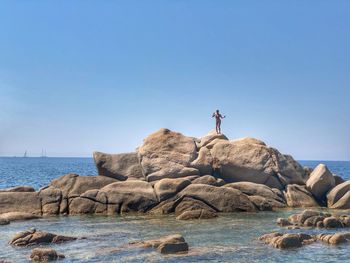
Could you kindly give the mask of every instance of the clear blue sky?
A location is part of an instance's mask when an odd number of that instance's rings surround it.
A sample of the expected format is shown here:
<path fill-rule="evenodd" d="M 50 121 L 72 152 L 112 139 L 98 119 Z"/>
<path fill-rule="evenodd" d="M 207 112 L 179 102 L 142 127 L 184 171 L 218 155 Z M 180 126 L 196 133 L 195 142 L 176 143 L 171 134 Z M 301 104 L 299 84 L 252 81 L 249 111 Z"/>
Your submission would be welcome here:
<path fill-rule="evenodd" d="M 201 136 L 215 126 L 210 114 L 218 107 L 227 117 L 223 123 L 223 131 L 231 138 L 250 136 L 260 138 L 285 153 L 289 153 L 298 159 L 350 160 L 350 33 L 350 1 L 282 1 L 273 0 L 239 1 L 190 0 L 130 1 L 39 1 L 5 1 L 0 2 L 0 155 L 22 155 L 26 149 L 31 156 L 40 155 L 42 147 L 51 156 L 91 156 L 92 151 L 121 152 L 134 150 L 146 135 L 162 127 L 167 127 L 191 136 Z"/>

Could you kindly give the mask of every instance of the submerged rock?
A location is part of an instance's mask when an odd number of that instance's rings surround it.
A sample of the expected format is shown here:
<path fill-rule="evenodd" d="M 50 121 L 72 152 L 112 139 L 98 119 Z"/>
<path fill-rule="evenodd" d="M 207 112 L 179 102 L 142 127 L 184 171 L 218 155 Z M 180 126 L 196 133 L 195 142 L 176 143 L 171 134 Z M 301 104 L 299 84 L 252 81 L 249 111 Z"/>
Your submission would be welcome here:
<path fill-rule="evenodd" d="M 37 229 L 32 229 L 30 230 L 18 233 L 15 236 L 9 243 L 14 246 L 23 247 L 36 245 L 45 244 L 50 244 L 61 243 L 75 240 L 78 238 L 73 237 L 57 235 L 56 234 L 40 231 L 35 230 Z"/>
<path fill-rule="evenodd" d="M 50 248 L 35 248 L 34 250 L 33 248 L 30 258 L 31 260 L 37 262 L 43 262 L 54 261 L 65 258 L 66 257 L 62 254 L 57 253 L 54 249 Z"/>

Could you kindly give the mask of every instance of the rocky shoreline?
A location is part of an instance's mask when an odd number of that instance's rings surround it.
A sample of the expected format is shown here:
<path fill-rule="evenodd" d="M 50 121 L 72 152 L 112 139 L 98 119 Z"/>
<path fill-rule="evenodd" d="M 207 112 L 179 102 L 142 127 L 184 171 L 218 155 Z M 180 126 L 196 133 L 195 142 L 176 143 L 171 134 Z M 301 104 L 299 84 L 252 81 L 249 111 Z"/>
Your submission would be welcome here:
<path fill-rule="evenodd" d="M 111 215 L 129 213 L 172 214 L 179 220 L 202 219 L 216 218 L 221 213 L 271 211 L 275 209 L 287 208 L 326 207 L 332 209 L 350 209 L 350 181 L 346 181 L 331 172 L 324 164 L 320 164 L 313 170 L 307 167 L 303 167 L 289 155 L 285 155 L 261 141 L 253 138 L 246 138 L 230 141 L 225 135 L 212 132 L 201 138 L 188 137 L 166 129 L 162 129 L 146 137 L 143 143 L 134 153 L 110 154 L 97 152 L 93 154 L 99 176 L 80 176 L 76 174 L 68 174 L 54 180 L 47 186 L 37 191 L 29 186 L 21 186 L 0 190 L 0 225 L 7 224 L 11 221 L 33 219 L 48 216 L 90 214 Z"/>

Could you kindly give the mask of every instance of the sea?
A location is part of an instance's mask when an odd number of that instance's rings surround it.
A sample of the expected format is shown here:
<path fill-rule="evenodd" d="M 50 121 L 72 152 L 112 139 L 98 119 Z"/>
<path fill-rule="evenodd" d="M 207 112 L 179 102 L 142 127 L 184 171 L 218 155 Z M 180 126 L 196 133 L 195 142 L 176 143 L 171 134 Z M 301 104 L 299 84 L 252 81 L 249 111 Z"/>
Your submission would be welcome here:
<path fill-rule="evenodd" d="M 280 262 L 349 262 L 350 244 L 344 244 L 337 246 L 324 245 L 318 242 L 296 249 L 281 251 L 266 245 L 257 240 L 259 236 L 273 231 L 288 232 L 302 232 L 311 234 L 324 233 L 334 233 L 334 230 L 305 229 L 289 230 L 279 228 L 275 222 L 278 217 L 287 217 L 292 214 L 302 211 L 301 209 L 282 209 L 274 212 L 240 213 L 220 214 L 219 218 L 207 220 L 179 221 L 172 215 L 159 216 L 134 214 L 118 216 L 94 216 L 90 215 L 72 216 L 59 216 L 27 221 L 12 222 L 8 225 L 0 226 L 0 261 L 13 262 L 27 262 L 33 248 L 15 248 L 8 244 L 12 237 L 18 232 L 34 228 L 60 234 L 83 238 L 72 242 L 50 246 L 67 257 L 59 262 L 192 262 L 236 262 L 240 263 L 255 262 L 259 263 Z M 97 172 L 92 158 L 30 158 L 0 157 L 0 188 L 6 188 L 21 185 L 33 186 L 37 190 L 49 184 L 51 180 L 68 173 L 74 173 L 82 175 L 96 175 Z M 182 234 L 188 243 L 190 250 L 188 254 L 174 255 L 162 255 L 151 248 L 136 248 L 128 246 L 128 242 L 150 239 L 175 233 Z M 344 161 L 299 161 L 304 166 L 314 167 L 320 163 L 326 164 L 332 172 L 346 179 L 350 179 L 350 162 Z M 349 214 L 348 210 L 336 212 Z"/>

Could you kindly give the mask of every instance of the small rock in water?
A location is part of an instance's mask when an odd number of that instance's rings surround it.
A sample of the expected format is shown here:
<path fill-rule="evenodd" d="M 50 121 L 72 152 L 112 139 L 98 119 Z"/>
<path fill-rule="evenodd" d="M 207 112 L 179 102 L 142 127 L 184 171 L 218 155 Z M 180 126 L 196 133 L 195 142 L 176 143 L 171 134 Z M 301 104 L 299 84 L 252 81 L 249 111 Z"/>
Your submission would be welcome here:
<path fill-rule="evenodd" d="M 6 219 L 2 218 L 0 218 L 0 225 L 6 225 L 10 224 L 10 221 Z"/>
<path fill-rule="evenodd" d="M 164 254 L 185 253 L 187 253 L 189 248 L 187 243 L 183 237 L 184 236 L 182 236 L 178 234 L 173 234 L 175 235 L 171 235 L 152 240 L 140 241 L 130 243 L 130 246 L 131 245 L 139 247 L 146 247 L 144 248 L 152 247 L 156 249 L 161 253 Z"/>
<path fill-rule="evenodd" d="M 274 232 L 274 233 L 267 234 L 260 237 L 259 240 L 276 248 L 281 249 L 290 249 L 302 247 L 304 245 L 309 244 L 315 241 L 315 240 L 312 236 L 305 234 L 301 233 L 295 234 L 283 234 Z"/>
<path fill-rule="evenodd" d="M 44 244 L 57 243 L 62 243 L 64 242 L 76 240 L 78 238 L 73 237 L 57 235 L 55 234 L 46 232 L 38 231 L 36 229 L 32 229 L 30 230 L 18 233 L 15 236 L 10 242 L 11 245 L 22 247 L 24 246 L 28 246 Z"/>
<path fill-rule="evenodd" d="M 66 257 L 62 254 L 58 254 L 54 249 L 48 248 L 35 248 L 34 250 L 33 248 L 30 258 L 31 260 L 37 262 L 43 262 L 54 261 L 65 258 Z"/>

